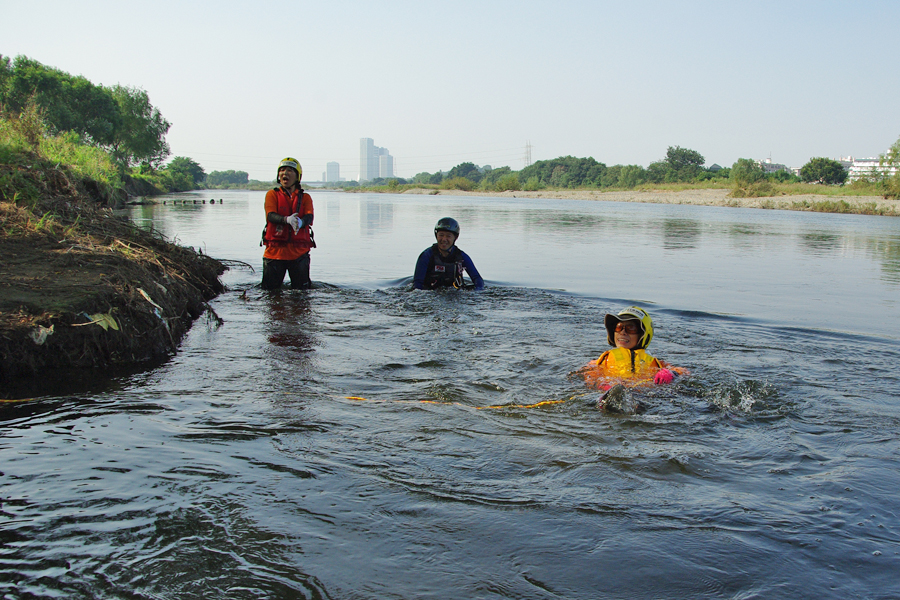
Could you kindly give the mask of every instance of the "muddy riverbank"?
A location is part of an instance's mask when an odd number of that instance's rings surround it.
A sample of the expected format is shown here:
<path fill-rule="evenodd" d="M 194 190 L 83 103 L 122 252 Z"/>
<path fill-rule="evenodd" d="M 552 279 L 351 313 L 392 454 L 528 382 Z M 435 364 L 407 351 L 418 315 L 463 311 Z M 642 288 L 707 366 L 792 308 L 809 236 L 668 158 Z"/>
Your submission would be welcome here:
<path fill-rule="evenodd" d="M 41 190 L 37 199 L 0 197 L 0 328 L 0 400 L 18 395 L 23 387 L 67 376 L 65 372 L 133 366 L 170 356 L 193 321 L 206 314 L 213 320 L 217 319 L 205 303 L 224 289 L 218 277 L 226 268 L 222 262 L 170 242 L 158 234 L 142 230 L 98 204 L 81 182 L 63 169 L 28 170 L 8 165 L 0 165 L 5 175 L 28 179 L 32 189 Z"/>

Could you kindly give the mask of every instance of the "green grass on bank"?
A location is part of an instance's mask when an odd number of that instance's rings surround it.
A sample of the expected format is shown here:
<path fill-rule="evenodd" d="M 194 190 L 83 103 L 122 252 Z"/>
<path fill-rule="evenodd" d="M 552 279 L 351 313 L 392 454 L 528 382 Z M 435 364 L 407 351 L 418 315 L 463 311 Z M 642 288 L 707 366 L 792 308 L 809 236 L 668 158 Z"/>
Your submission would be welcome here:
<path fill-rule="evenodd" d="M 40 122 L 32 115 L 24 113 L 14 117 L 3 116 L 0 120 L 0 196 L 9 202 L 15 199 L 34 201 L 40 192 L 29 177 L 25 177 L 23 171 L 32 171 L 41 167 L 65 167 L 70 174 L 92 188 L 100 197 L 111 198 L 123 188 L 122 180 L 110 155 L 101 149 L 83 144 L 75 133 L 66 133 L 55 136 L 46 135 Z"/>
<path fill-rule="evenodd" d="M 11 201 L 13 197 L 20 199 L 33 198 L 37 191 L 22 176 L 23 170 L 34 170 L 43 167 L 64 168 L 69 178 L 78 181 L 96 199 L 111 205 L 124 202 L 128 195 L 149 196 L 172 192 L 200 189 L 189 175 L 165 167 L 157 169 L 137 168 L 121 168 L 107 150 L 85 143 L 76 132 L 64 132 L 57 135 L 48 135 L 40 110 L 32 104 L 19 114 L 7 114 L 0 111 L 0 196 Z"/>

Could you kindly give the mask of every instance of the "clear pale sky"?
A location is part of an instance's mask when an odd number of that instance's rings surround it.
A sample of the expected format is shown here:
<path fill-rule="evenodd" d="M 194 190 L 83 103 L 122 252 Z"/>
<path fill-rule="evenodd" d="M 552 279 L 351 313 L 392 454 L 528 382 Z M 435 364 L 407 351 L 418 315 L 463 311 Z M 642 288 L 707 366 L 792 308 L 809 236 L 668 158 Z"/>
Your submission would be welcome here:
<path fill-rule="evenodd" d="M 319 180 L 328 160 L 340 162 L 342 178 L 357 178 L 360 137 L 370 137 L 395 157 L 395 172 L 402 177 L 448 169 L 464 161 L 522 169 L 527 141 L 531 143 L 533 161 L 565 156 L 592 157 L 606 164 L 650 164 L 676 145 L 699 151 L 709 164 L 731 165 L 738 158 L 766 159 L 798 168 L 812 157 L 877 156 L 900 138 L 900 71 L 897 66 L 900 1 L 767 0 L 749 1 L 468 1 L 244 1 L 0 0 L 0 55 L 23 55 L 99 84 L 141 87 L 172 125 L 167 137 L 174 156 L 190 156 L 207 170 L 246 170 L 254 179 L 271 179 L 282 156 L 296 156 L 304 166 L 304 180 Z"/>

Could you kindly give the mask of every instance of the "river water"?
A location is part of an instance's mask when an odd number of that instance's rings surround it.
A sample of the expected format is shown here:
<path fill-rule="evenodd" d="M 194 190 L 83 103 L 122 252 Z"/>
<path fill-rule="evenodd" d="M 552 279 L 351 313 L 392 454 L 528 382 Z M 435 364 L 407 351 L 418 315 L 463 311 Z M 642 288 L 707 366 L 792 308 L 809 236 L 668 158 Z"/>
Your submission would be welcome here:
<path fill-rule="evenodd" d="M 223 323 L 197 321 L 174 357 L 159 366 L 69 391 L 0 406 L 0 598 L 900 598 L 900 405 L 900 219 L 633 203 L 356 194 L 312 190 L 316 211 L 312 291 L 263 292 L 259 290 L 263 192 L 206 191 L 167 197 L 165 205 L 135 207 L 128 215 L 212 256 L 251 264 L 225 273 L 228 291 L 210 304 Z M 595 396 L 573 372 L 606 349 L 602 315 L 636 303 L 654 316 L 653 354 L 692 372 L 672 385 L 640 393 L 648 411 L 636 416 L 607 415 L 594 408 Z M 487 283 L 485 291 L 420 292 L 410 289 L 417 254 L 433 242 L 432 225 L 444 215 L 461 221 L 460 247 L 470 254 Z"/>

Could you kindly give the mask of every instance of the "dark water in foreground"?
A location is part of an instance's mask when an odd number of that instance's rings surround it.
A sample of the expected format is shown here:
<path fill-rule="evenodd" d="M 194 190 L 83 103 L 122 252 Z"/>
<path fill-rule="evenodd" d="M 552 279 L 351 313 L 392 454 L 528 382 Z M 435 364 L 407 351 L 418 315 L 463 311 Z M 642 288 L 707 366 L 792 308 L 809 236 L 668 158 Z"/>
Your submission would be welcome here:
<path fill-rule="evenodd" d="M 237 269 L 225 276 L 230 290 L 212 303 L 224 325 L 199 320 L 174 358 L 157 368 L 97 385 L 92 391 L 0 405 L 0 598 L 900 598 L 900 446 L 897 442 L 900 346 L 900 221 L 884 218 L 588 202 L 542 203 L 318 193 L 313 279 L 329 284 L 309 292 L 262 293 L 254 287 L 260 273 Z M 657 327 L 652 353 L 691 370 L 692 376 L 646 394 L 647 413 L 628 417 L 600 414 L 588 402 L 594 398 L 570 373 L 604 350 L 601 315 L 636 302 L 649 309 Z M 213 192 L 223 205 L 138 208 L 133 215 L 212 255 L 260 264 L 261 195 Z M 461 247 L 471 254 L 489 285 L 482 294 L 410 292 L 409 275 L 436 219 L 448 213 L 462 220 Z M 566 402 L 526 408 L 545 399 Z"/>

